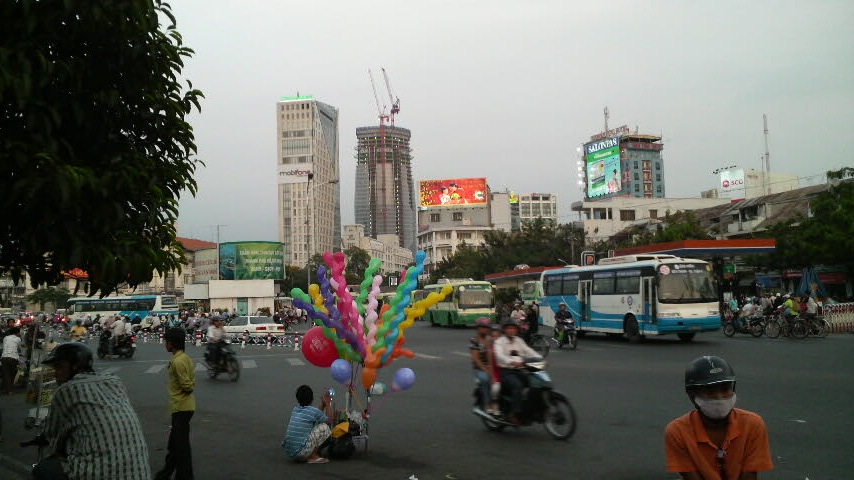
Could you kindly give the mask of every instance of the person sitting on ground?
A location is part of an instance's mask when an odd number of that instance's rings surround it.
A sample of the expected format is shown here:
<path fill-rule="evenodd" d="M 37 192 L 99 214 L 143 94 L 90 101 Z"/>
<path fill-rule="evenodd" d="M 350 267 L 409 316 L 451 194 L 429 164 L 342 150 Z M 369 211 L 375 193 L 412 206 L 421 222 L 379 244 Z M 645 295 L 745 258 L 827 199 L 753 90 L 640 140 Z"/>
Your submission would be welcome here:
<path fill-rule="evenodd" d="M 481 403 L 478 407 L 492 414 L 496 413 L 489 403 L 491 398 L 491 386 L 493 382 L 493 366 L 491 320 L 485 317 L 476 318 L 476 323 L 477 335 L 469 340 L 469 349 L 471 354 L 473 371 L 481 394 Z"/>
<path fill-rule="evenodd" d="M 321 399 L 321 409 L 310 406 L 313 400 L 313 391 L 308 385 L 301 385 L 296 391 L 296 397 L 298 404 L 293 408 L 282 445 L 287 455 L 297 462 L 314 463 L 327 463 L 329 459 L 318 456 L 318 449 L 331 434 L 331 430 L 327 422 L 332 416 L 331 395 L 329 391 L 325 391 Z"/>
<path fill-rule="evenodd" d="M 72 327 L 70 332 L 72 341 L 77 341 L 82 340 L 87 333 L 87 329 L 82 325 L 82 320 L 76 320 L 74 326 Z"/>
<path fill-rule="evenodd" d="M 495 361 L 499 365 L 501 382 L 511 393 L 511 401 L 509 415 L 510 423 L 521 424 L 520 416 L 523 405 L 523 390 L 527 384 L 527 380 L 524 370 L 524 362 L 526 358 L 540 358 L 539 354 L 518 337 L 518 324 L 511 319 L 502 323 L 504 335 L 495 341 L 494 346 Z"/>
<path fill-rule="evenodd" d="M 119 378 L 108 374 L 97 374 L 93 372 L 93 358 L 91 350 L 84 343 L 73 342 L 57 345 L 42 363 L 54 367 L 56 381 L 60 386 L 55 390 L 43 432 L 44 439 L 52 445 L 54 454 L 36 465 L 32 471 L 35 479 L 88 478 L 135 480 L 148 480 L 152 478 L 149 462 L 149 452 L 139 419 L 129 400 L 124 384 Z"/>
<path fill-rule="evenodd" d="M 734 480 L 756 480 L 759 472 L 772 469 L 768 433 L 763 419 L 755 413 L 745 410 L 733 408 L 736 402 L 735 388 L 736 378 L 733 368 L 724 360 L 716 356 L 702 356 L 693 360 L 685 370 L 685 391 L 695 409 L 669 423 L 665 430 L 665 449 L 668 472 L 678 472 L 683 480 L 723 479 Z"/>

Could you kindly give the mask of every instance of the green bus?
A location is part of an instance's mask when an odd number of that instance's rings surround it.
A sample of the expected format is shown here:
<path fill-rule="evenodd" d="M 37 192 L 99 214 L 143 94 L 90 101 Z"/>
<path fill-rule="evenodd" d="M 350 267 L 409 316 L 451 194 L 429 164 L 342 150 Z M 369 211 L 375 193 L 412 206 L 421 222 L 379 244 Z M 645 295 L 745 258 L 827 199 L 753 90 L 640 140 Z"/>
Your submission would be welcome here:
<path fill-rule="evenodd" d="M 431 326 L 475 326 L 475 320 L 480 317 L 486 317 L 495 322 L 494 286 L 488 281 L 477 281 L 470 279 L 440 279 L 438 283 L 425 286 L 424 289 L 418 291 L 417 297 L 425 297 L 434 291 L 438 293 L 447 285 L 452 285 L 453 293 L 440 302 L 429 308 L 422 319 L 429 322 Z"/>

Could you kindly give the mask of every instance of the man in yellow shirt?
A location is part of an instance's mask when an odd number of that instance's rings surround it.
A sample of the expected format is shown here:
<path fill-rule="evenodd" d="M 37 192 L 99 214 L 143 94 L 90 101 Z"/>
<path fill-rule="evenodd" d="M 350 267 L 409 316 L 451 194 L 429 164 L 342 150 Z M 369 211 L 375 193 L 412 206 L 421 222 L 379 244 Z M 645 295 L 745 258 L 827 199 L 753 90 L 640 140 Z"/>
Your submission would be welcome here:
<path fill-rule="evenodd" d="M 77 341 L 82 340 L 87 333 L 87 329 L 82 326 L 82 320 L 76 320 L 74 326 L 72 327 L 70 332 L 72 341 Z"/>
<path fill-rule="evenodd" d="M 169 381 L 168 386 L 171 417 L 171 428 L 168 443 L 165 465 L 155 476 L 155 480 L 162 480 L 171 479 L 174 471 L 176 480 L 193 480 L 191 449 L 189 439 L 190 428 L 189 423 L 195 411 L 195 399 L 193 393 L 195 382 L 195 372 L 193 360 L 184 352 L 185 344 L 185 331 L 179 327 L 173 327 L 166 331 L 164 338 L 166 348 L 173 356 L 169 364 Z"/>

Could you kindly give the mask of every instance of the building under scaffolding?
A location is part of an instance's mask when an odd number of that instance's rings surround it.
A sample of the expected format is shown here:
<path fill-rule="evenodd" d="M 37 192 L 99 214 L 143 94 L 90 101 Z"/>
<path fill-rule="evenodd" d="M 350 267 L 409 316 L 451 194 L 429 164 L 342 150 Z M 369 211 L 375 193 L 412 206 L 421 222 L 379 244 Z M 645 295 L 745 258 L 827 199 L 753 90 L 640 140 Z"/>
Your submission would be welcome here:
<path fill-rule="evenodd" d="M 382 124 L 380 126 L 362 127 L 356 129 L 358 144 L 356 148 L 356 158 L 357 162 L 354 207 L 356 223 L 365 226 L 365 235 L 374 238 L 383 234 L 392 234 L 397 236 L 401 247 L 416 251 L 416 200 L 412 175 L 412 158 L 410 144 L 411 133 L 408 129 Z"/>

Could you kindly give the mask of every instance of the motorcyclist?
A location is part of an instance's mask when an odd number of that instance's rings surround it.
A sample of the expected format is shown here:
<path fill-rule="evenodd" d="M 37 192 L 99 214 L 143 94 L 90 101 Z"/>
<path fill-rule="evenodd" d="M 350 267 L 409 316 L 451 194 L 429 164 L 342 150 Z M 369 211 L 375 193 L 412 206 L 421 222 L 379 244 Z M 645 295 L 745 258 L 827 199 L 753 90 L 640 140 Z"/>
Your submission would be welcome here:
<path fill-rule="evenodd" d="M 527 384 L 524 359 L 539 357 L 539 354 L 518 337 L 519 328 L 516 320 L 508 319 L 502 325 L 504 335 L 496 340 L 494 344 L 494 353 L 496 362 L 500 369 L 501 383 L 511 392 L 511 402 L 508 420 L 516 425 L 521 424 L 519 416 L 522 410 L 523 402 L 523 390 Z"/>
<path fill-rule="evenodd" d="M 754 316 L 758 308 L 754 302 L 756 301 L 752 298 L 748 298 L 741 310 L 741 312 L 738 318 L 742 329 L 746 329 L 750 317 Z"/>
<path fill-rule="evenodd" d="M 121 316 L 116 316 L 115 320 L 111 326 L 111 334 L 112 332 L 111 345 L 112 351 L 116 351 L 122 336 L 125 334 L 130 327 Z"/>
<path fill-rule="evenodd" d="M 221 316 L 217 316 L 212 319 L 213 325 L 209 328 L 207 337 L 208 341 L 207 346 L 207 355 L 213 365 L 218 366 L 220 361 L 222 348 L 225 343 L 225 331 L 223 327 L 223 320 Z"/>
<path fill-rule="evenodd" d="M 56 382 L 60 385 L 55 391 L 42 435 L 52 445 L 53 455 L 37 464 L 32 471 L 35 479 L 75 478 L 119 478 L 131 480 L 149 480 L 152 476 L 150 471 L 148 450 L 140 423 L 120 379 L 110 374 L 94 374 L 92 352 L 84 343 L 72 342 L 59 345 L 52 350 L 42 364 L 54 366 Z"/>
<path fill-rule="evenodd" d="M 77 341 L 81 340 L 87 334 L 87 330 L 82 324 L 82 320 L 76 320 L 74 326 L 72 327 L 70 332 L 72 341 Z"/>
<path fill-rule="evenodd" d="M 566 303 L 560 302 L 558 311 L 554 313 L 555 327 L 554 335 L 556 339 L 559 335 L 560 327 L 568 327 L 569 323 L 574 320 L 573 319 L 572 313 L 568 311 Z"/>

